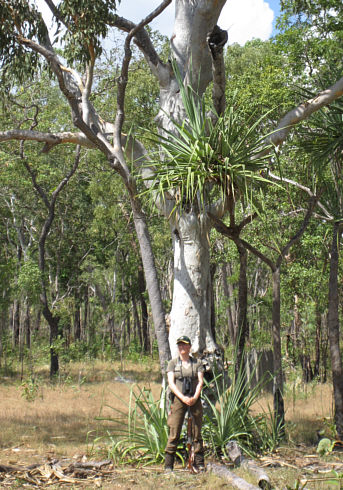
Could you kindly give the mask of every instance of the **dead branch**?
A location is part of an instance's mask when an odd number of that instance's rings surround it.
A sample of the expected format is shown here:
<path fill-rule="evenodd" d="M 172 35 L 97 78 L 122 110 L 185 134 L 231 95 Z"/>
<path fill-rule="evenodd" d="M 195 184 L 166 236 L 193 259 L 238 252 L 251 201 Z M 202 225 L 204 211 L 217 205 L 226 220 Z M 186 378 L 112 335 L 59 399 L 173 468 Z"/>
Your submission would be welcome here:
<path fill-rule="evenodd" d="M 243 479 L 239 477 L 229 470 L 226 466 L 212 463 L 207 465 L 207 470 L 220 477 L 224 479 L 232 485 L 232 486 L 241 490 L 259 490 L 259 488 L 247 482 Z"/>
<path fill-rule="evenodd" d="M 240 466 L 245 469 L 255 477 L 257 478 L 258 484 L 259 487 L 265 490 L 271 490 L 271 486 L 270 481 L 268 476 L 263 469 L 256 464 L 253 460 L 247 459 L 243 455 L 239 446 L 236 441 L 230 441 L 226 446 L 226 450 L 231 460 L 236 467 Z"/>

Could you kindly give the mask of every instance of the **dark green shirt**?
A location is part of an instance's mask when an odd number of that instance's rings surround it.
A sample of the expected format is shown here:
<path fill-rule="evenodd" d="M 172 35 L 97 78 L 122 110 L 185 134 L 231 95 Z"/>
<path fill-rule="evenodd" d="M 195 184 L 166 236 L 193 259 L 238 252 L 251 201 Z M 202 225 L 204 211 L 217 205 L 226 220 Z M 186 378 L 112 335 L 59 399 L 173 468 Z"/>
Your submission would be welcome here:
<path fill-rule="evenodd" d="M 198 372 L 204 372 L 204 367 L 201 361 L 190 356 L 190 365 L 186 368 L 182 366 L 181 358 L 176 358 L 169 361 L 167 368 L 167 372 L 174 372 L 175 379 L 175 383 L 178 389 L 182 392 L 182 379 L 185 377 L 192 377 L 192 387 L 194 392 L 198 383 Z"/>

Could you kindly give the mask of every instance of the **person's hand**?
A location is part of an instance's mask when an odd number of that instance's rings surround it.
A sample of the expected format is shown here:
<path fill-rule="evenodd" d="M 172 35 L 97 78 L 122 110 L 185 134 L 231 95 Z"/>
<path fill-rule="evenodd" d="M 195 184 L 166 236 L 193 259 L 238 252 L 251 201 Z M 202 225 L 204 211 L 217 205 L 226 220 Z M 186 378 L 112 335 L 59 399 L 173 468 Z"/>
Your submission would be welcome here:
<path fill-rule="evenodd" d="M 188 406 L 192 406 L 196 403 L 197 399 L 193 396 L 191 397 L 185 396 L 183 400 L 182 399 L 183 403 L 184 403 Z"/>
<path fill-rule="evenodd" d="M 196 403 L 198 398 L 194 396 L 190 398 L 191 403 L 190 406 L 192 406 Z"/>
<path fill-rule="evenodd" d="M 183 397 L 182 402 L 188 406 L 192 406 L 193 403 L 190 401 L 192 401 L 192 397 L 184 396 Z"/>

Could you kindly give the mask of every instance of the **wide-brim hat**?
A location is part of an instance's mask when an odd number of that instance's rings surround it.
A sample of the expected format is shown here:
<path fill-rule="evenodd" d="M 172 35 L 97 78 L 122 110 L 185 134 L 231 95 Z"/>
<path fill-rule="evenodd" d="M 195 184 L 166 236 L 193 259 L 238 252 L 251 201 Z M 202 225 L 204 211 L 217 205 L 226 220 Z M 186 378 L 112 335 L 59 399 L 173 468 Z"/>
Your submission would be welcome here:
<path fill-rule="evenodd" d="M 188 336 L 182 336 L 178 338 L 176 342 L 177 344 L 182 343 L 191 345 L 191 342 Z"/>

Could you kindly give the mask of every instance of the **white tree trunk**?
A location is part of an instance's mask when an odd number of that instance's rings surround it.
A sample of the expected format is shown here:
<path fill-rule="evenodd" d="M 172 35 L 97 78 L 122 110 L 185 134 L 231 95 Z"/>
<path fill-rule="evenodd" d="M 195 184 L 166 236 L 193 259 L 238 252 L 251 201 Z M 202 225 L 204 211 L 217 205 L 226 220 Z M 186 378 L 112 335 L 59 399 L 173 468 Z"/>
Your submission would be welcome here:
<path fill-rule="evenodd" d="M 191 338 L 193 352 L 214 351 L 216 346 L 211 333 L 210 322 L 211 311 L 210 298 L 210 260 L 209 239 L 208 235 L 210 230 L 209 220 L 192 212 L 184 212 L 177 220 L 173 220 L 174 262 L 174 282 L 173 299 L 171 313 L 171 325 L 169 335 L 169 341 L 173 358 L 177 355 L 176 339 L 183 334 Z"/>
<path fill-rule="evenodd" d="M 217 348 L 211 333 L 210 276 L 210 257 L 209 244 L 210 220 L 204 215 L 191 211 L 182 211 L 181 215 L 175 212 L 169 220 L 171 225 L 174 248 L 174 282 L 172 308 L 170 315 L 171 324 L 169 335 L 169 340 L 172 357 L 177 354 L 176 339 L 182 335 L 190 336 L 192 343 L 192 352 L 199 353 L 206 351 L 212 352 Z M 174 32 L 171 41 L 171 51 L 185 84 L 190 84 L 201 96 L 212 79 L 212 60 L 207 38 L 216 24 L 225 0 L 176 0 Z M 185 118 L 185 112 L 182 104 L 179 87 L 171 70 L 168 83 L 161 83 L 160 101 L 161 109 L 156 119 L 161 129 L 165 128 L 172 129 L 171 119 L 180 122 Z M 170 209 L 166 213 L 166 217 L 170 216 Z"/>

